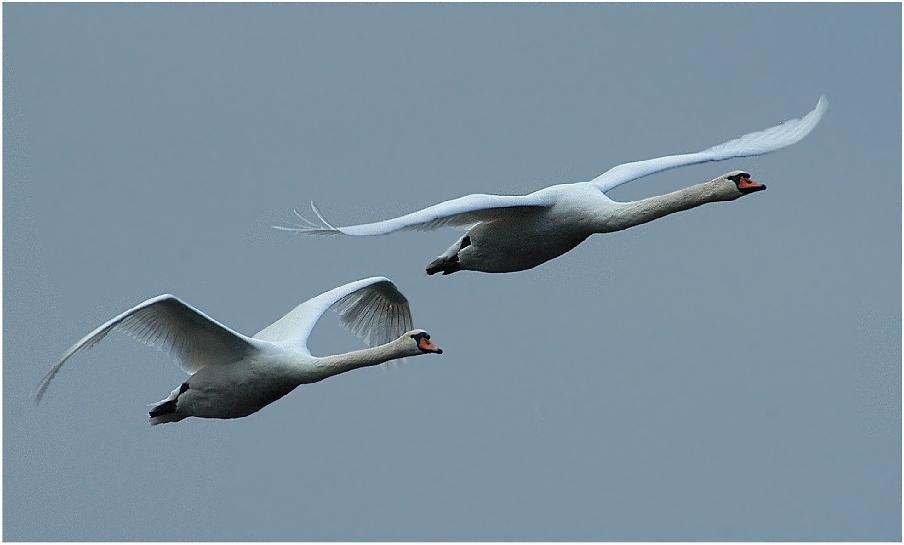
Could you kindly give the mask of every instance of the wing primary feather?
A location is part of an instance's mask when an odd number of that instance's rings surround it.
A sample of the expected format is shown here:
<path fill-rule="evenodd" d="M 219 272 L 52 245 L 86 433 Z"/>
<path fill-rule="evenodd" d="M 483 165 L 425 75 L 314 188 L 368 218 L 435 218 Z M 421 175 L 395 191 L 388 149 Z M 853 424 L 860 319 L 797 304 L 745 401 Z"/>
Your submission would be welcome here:
<path fill-rule="evenodd" d="M 406 323 L 412 323 L 408 301 L 386 277 L 371 277 L 346 284 L 306 301 L 255 335 L 255 339 L 279 343 L 286 343 L 308 352 L 307 340 L 316 323 L 328 309 L 335 311 L 342 327 L 372 347 L 393 340 L 405 331 L 392 330 L 393 318 L 399 316 Z"/>
<path fill-rule="evenodd" d="M 331 235 L 339 234 L 341 231 L 329 223 L 325 218 L 313 200 L 310 204 L 316 216 L 322 222 L 318 225 L 300 213 L 297 209 L 293 209 L 294 214 L 305 224 L 303 225 L 298 223 L 288 226 L 271 225 L 271 227 L 278 230 L 297 232 L 308 234 Z"/>
<path fill-rule="evenodd" d="M 50 382 L 69 358 L 78 353 L 93 347 L 111 331 L 115 329 L 142 343 L 156 348 L 168 354 L 188 373 L 193 373 L 207 365 L 224 364 L 239 360 L 256 349 L 248 338 L 224 326 L 173 296 L 165 294 L 148 300 L 106 322 L 70 347 L 44 377 L 35 393 L 35 401 L 39 402 Z"/>
<path fill-rule="evenodd" d="M 801 118 L 793 118 L 769 128 L 749 133 L 698 152 L 666 156 L 653 159 L 624 163 L 609 170 L 589 182 L 605 193 L 614 188 L 634 180 L 659 172 L 688 165 L 734 158 L 762 155 L 787 147 L 799 141 L 809 134 L 817 125 L 827 109 L 827 99 L 823 96 L 819 100 L 814 109 Z"/>
<path fill-rule="evenodd" d="M 322 224 L 317 226 L 298 225 L 291 227 L 273 226 L 278 229 L 299 232 L 306 234 L 342 234 L 354 236 L 367 236 L 382 235 L 401 230 L 431 230 L 447 226 L 466 227 L 485 221 L 494 221 L 508 217 L 517 216 L 551 206 L 554 202 L 550 193 L 541 191 L 529 195 L 508 196 L 473 194 L 442 202 L 405 215 L 372 223 L 339 227 L 333 226 L 323 215 L 312 201 L 312 209 Z"/>
<path fill-rule="evenodd" d="M 403 327 L 412 322 L 407 301 L 395 288 L 386 285 L 357 291 L 339 300 L 333 307 L 337 314 L 341 323 L 349 332 L 365 341 L 369 346 L 376 346 L 392 341 L 406 331 Z M 402 297 L 402 302 L 395 302 L 394 297 Z"/>
<path fill-rule="evenodd" d="M 312 209 L 322 223 L 331 230 L 338 231 L 335 227 L 328 222 L 323 215 L 316 205 L 313 200 L 309 203 Z"/>
<path fill-rule="evenodd" d="M 314 229 L 321 227 L 316 224 L 303 215 L 295 208 L 293 212 L 297 218 L 304 222 L 307 226 L 311 228 L 316 228 Z"/>

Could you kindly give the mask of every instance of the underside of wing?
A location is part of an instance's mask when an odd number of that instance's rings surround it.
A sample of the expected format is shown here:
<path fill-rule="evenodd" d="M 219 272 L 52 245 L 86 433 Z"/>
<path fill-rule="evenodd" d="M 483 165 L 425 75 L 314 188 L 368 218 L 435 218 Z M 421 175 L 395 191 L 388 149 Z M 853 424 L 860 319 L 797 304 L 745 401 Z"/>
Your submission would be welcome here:
<path fill-rule="evenodd" d="M 526 211 L 540 207 L 548 207 L 553 203 L 543 194 L 534 193 L 529 195 L 517 196 L 503 196 L 480 194 L 473 194 L 437 204 L 403 216 L 373 223 L 341 227 L 335 227 L 328 222 L 312 202 L 312 208 L 321 223 L 315 223 L 296 213 L 306 224 L 289 227 L 273 226 L 277 229 L 295 231 L 307 234 L 344 234 L 354 236 L 366 236 L 381 235 L 401 230 L 430 230 L 446 227 L 468 227 L 480 222 L 497 220 L 522 214 Z"/>
<path fill-rule="evenodd" d="M 353 291 L 336 302 L 331 308 L 335 310 L 343 327 L 372 347 L 381 345 L 396 339 L 404 333 L 413 329 L 413 320 L 410 310 L 409 302 L 391 281 L 385 280 L 370 285 L 366 288 Z"/>
<path fill-rule="evenodd" d="M 395 339 L 414 327 L 408 301 L 389 279 L 382 277 L 372 277 L 347 284 L 324 293 L 302 304 L 254 336 L 254 339 L 289 344 L 308 353 L 307 340 L 316 323 L 327 310 L 336 310 L 342 326 L 371 346 L 380 345 Z"/>
<path fill-rule="evenodd" d="M 611 169 L 590 182 L 597 186 L 601 191 L 605 192 L 623 184 L 654 173 L 678 167 L 705 162 L 718 161 L 739 157 L 762 155 L 791 145 L 801 140 L 816 127 L 827 108 L 827 99 L 821 96 L 815 108 L 801 119 L 792 119 L 773 127 L 760 131 L 751 133 L 699 152 L 679 155 L 667 156 L 649 160 L 622 164 Z"/>
<path fill-rule="evenodd" d="M 57 364 L 45 375 L 36 393 L 36 399 L 39 401 L 50 382 L 70 357 L 94 346 L 111 331 L 118 330 L 147 345 L 155 347 L 171 356 L 186 372 L 193 373 L 207 365 L 228 363 L 240 359 L 255 349 L 246 337 L 222 325 L 174 296 L 166 294 L 148 300 L 110 320 L 70 347 Z"/>

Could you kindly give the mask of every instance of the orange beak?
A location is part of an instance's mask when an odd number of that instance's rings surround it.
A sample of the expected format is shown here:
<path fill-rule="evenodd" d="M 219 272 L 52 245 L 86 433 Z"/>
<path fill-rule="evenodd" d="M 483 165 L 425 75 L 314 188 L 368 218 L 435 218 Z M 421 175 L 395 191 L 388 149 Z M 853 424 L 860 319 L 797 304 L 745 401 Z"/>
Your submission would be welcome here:
<path fill-rule="evenodd" d="M 749 177 L 742 177 L 737 184 L 737 188 L 743 193 L 747 193 L 766 189 L 766 186 L 757 182 L 753 180 Z"/>
<path fill-rule="evenodd" d="M 425 337 L 421 337 L 418 341 L 418 348 L 426 352 L 430 352 L 440 354 L 444 352 L 440 349 L 430 340 Z"/>

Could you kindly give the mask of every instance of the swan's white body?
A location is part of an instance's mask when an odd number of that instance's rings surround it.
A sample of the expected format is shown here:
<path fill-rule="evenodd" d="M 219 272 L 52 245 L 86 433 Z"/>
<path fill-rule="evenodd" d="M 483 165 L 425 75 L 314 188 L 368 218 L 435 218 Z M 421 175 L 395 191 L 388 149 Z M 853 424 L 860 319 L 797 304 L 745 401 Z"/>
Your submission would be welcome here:
<path fill-rule="evenodd" d="M 430 230 L 448 226 L 467 228 L 468 232 L 428 267 L 427 272 L 448 274 L 462 269 L 498 273 L 529 269 L 569 251 L 592 234 L 616 231 L 710 202 L 733 200 L 747 193 L 766 187 L 749 180 L 749 175 L 741 171 L 733 171 L 708 182 L 666 195 L 630 202 L 617 202 L 604 195 L 607 191 L 626 183 L 661 171 L 692 164 L 765 154 L 798 142 L 816 126 L 827 108 L 827 100 L 822 96 L 814 109 L 801 119 L 792 119 L 774 127 L 746 135 L 699 152 L 622 164 L 588 182 L 554 185 L 523 196 L 505 196 L 474 194 L 443 202 L 403 216 L 373 223 L 343 227 L 331 226 L 312 202 L 312 207 L 322 224 L 316 224 L 303 218 L 307 225 L 275 228 L 310 234 L 342 234 L 356 236 L 382 235 L 401 230 Z"/>
<path fill-rule="evenodd" d="M 300 305 L 277 321 L 250 338 L 228 328 L 171 295 L 161 295 L 148 300 L 107 322 L 73 345 L 43 379 L 36 393 L 36 401 L 40 401 L 50 382 L 71 356 L 96 344 L 113 329 L 118 329 L 144 343 L 169 353 L 191 377 L 150 410 L 151 425 L 178 421 L 190 416 L 210 418 L 237 418 L 249 415 L 289 393 L 300 384 L 312 383 L 360 367 L 376 365 L 394 359 L 428 353 L 442 353 L 423 330 L 412 330 L 412 320 L 408 301 L 387 278 L 373 277 L 344 285 L 324 293 Z M 373 348 L 333 356 L 315 357 L 307 350 L 307 340 L 318 319 L 331 307 L 339 314 L 342 325 L 370 344 Z"/>

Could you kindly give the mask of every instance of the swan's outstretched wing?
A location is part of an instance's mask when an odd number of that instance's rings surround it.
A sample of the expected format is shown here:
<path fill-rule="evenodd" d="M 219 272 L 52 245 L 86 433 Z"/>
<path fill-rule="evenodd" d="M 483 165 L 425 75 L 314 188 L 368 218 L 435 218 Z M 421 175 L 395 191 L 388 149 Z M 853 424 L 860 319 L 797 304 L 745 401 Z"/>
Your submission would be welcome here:
<path fill-rule="evenodd" d="M 307 225 L 300 225 L 292 227 L 273 226 L 277 229 L 301 232 L 305 234 L 343 234 L 357 236 L 383 235 L 400 230 L 431 230 L 449 226 L 458 227 L 467 227 L 480 222 L 496 220 L 521 214 L 530 209 L 547 207 L 553 204 L 548 194 L 538 193 L 521 196 L 501 196 L 481 194 L 474 194 L 443 202 L 403 216 L 373 223 L 342 227 L 333 227 L 322 215 L 312 201 L 311 205 L 313 210 L 322 223 L 317 225 L 295 212 Z"/>
<path fill-rule="evenodd" d="M 376 346 L 395 339 L 414 328 L 408 301 L 389 279 L 382 277 L 373 277 L 349 283 L 326 292 L 301 304 L 283 317 L 255 335 L 255 339 L 291 345 L 308 353 L 307 340 L 316 323 L 327 310 L 332 309 L 337 312 L 342 326 L 371 346 Z"/>
<path fill-rule="evenodd" d="M 620 185 L 651 174 L 673 168 L 699 163 L 724 160 L 729 158 L 762 155 L 794 144 L 811 132 L 819 122 L 827 107 L 827 99 L 823 96 L 819 100 L 815 108 L 801 119 L 791 119 L 781 124 L 758 132 L 754 132 L 696 153 L 669 156 L 643 161 L 621 164 L 590 181 L 602 191 L 606 192 Z"/>
<path fill-rule="evenodd" d="M 119 330 L 141 342 L 167 353 L 187 372 L 191 374 L 208 365 L 229 363 L 240 359 L 255 349 L 248 338 L 224 326 L 172 295 L 165 294 L 150 299 L 108 321 L 77 342 L 64 353 L 60 360 L 42 379 L 35 396 L 39 402 L 50 382 L 70 357 L 97 344 L 112 330 Z"/>

